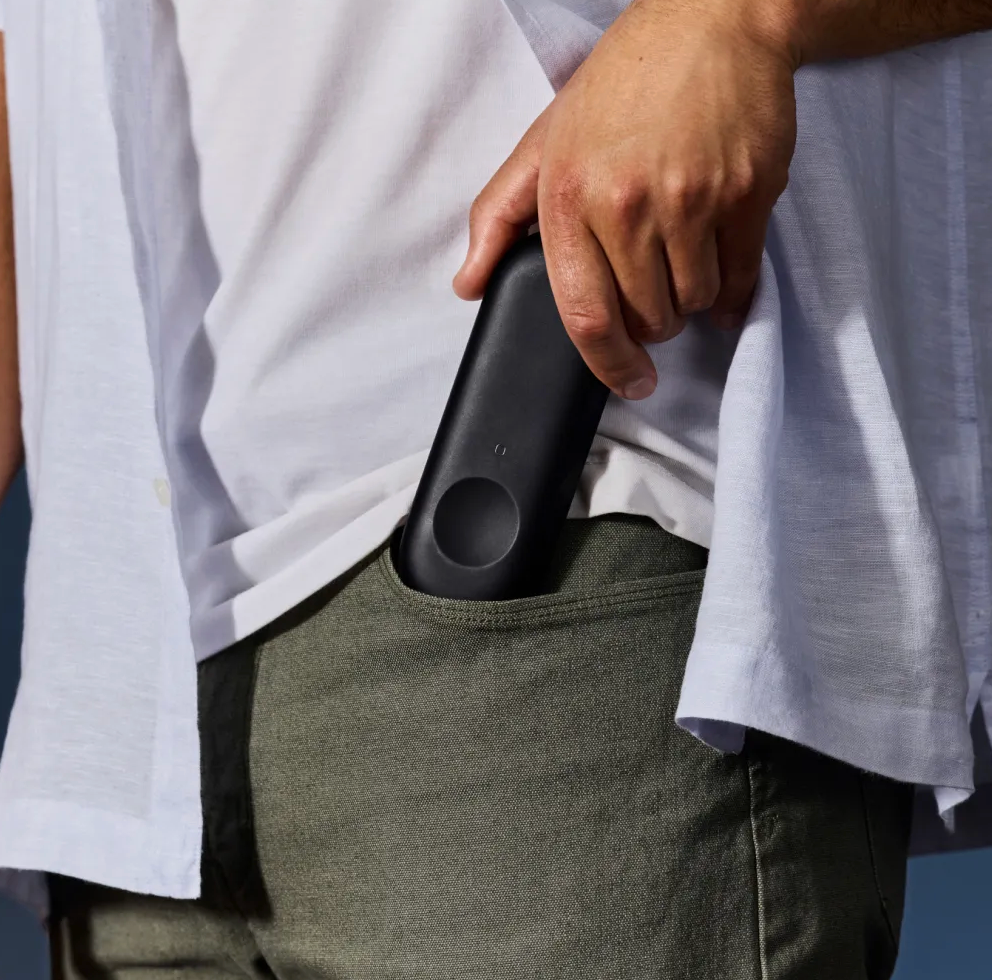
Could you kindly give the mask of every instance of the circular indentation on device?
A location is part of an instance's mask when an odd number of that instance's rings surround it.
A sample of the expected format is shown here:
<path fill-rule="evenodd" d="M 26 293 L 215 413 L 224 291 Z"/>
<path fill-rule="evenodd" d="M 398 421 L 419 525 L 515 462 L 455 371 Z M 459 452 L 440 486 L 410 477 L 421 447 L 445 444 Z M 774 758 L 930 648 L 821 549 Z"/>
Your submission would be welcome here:
<path fill-rule="evenodd" d="M 452 561 L 467 567 L 482 567 L 498 561 L 510 551 L 518 533 L 519 517 L 516 503 L 508 491 L 501 484 L 486 478 L 470 477 L 453 484 L 442 496 L 435 510 L 433 525 L 434 538 L 441 552 Z"/>

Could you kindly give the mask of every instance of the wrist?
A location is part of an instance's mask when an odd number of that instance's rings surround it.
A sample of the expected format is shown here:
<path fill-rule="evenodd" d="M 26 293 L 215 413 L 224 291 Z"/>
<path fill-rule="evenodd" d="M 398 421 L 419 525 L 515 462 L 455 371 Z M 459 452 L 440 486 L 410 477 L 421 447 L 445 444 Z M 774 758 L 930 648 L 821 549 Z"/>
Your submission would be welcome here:
<path fill-rule="evenodd" d="M 805 62 L 806 18 L 812 0 L 734 0 L 745 5 L 745 17 L 752 30 L 777 53 L 785 59 L 794 73 Z"/>

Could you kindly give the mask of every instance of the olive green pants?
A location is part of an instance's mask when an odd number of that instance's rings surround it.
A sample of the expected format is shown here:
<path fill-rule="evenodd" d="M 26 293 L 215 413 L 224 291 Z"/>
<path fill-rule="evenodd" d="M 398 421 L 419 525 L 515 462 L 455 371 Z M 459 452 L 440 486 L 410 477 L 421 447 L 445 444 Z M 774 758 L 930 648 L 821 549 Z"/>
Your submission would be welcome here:
<path fill-rule="evenodd" d="M 398 580 L 388 548 L 258 635 L 200 665 L 205 824 L 202 899 L 193 903 L 136 896 L 53 877 L 53 962 L 58 976 L 73 980 L 144 980 L 276 977 L 280 980 L 839 980 L 883 980 L 893 972 L 902 909 L 912 790 L 756 732 L 739 756 L 721 756 L 674 726 L 674 714 L 701 590 L 706 553 L 637 518 L 569 522 L 550 594 L 501 604 L 438 600 L 410 591 Z"/>

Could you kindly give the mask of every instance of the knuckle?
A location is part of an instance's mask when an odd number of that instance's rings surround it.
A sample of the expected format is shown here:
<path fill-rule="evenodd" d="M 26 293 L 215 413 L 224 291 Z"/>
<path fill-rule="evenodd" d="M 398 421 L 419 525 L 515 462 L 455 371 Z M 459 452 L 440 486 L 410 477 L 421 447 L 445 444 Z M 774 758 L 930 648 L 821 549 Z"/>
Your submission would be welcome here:
<path fill-rule="evenodd" d="M 694 172 L 686 168 L 675 168 L 667 171 L 663 178 L 663 192 L 666 209 L 673 217 L 683 219 L 695 216 L 708 206 L 711 196 L 711 180 L 699 172 Z"/>
<path fill-rule="evenodd" d="M 673 323 L 664 319 L 651 319 L 642 322 L 629 330 L 631 337 L 636 341 L 644 343 L 658 343 L 669 339 L 673 331 Z"/>
<path fill-rule="evenodd" d="M 676 303 L 679 314 L 685 315 L 700 312 L 708 309 L 713 306 L 720 291 L 720 283 L 699 279 L 676 285 Z"/>
<path fill-rule="evenodd" d="M 637 225 L 643 217 L 647 209 L 649 197 L 648 187 L 640 181 L 635 179 L 621 179 L 614 182 L 607 191 L 608 206 L 613 216 L 624 227 L 632 227 Z"/>
<path fill-rule="evenodd" d="M 578 347 L 600 347 L 609 342 L 613 334 L 613 325 L 608 311 L 604 307 L 590 306 L 588 307 L 572 307 L 563 312 L 563 321 L 569 334 Z"/>
<path fill-rule="evenodd" d="M 756 167 L 750 158 L 737 162 L 728 174 L 724 190 L 725 198 L 732 204 L 740 203 L 752 197 L 758 186 L 758 177 Z"/>

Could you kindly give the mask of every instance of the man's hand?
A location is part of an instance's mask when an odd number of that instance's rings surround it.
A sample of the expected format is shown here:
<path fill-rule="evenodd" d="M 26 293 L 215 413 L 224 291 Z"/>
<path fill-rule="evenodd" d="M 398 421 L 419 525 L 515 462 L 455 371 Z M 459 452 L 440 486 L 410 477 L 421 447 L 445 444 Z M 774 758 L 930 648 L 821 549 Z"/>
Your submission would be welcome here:
<path fill-rule="evenodd" d="M 711 309 L 721 325 L 735 326 L 748 308 L 759 271 L 767 225 L 773 205 L 785 187 L 796 138 L 796 113 L 793 80 L 797 55 L 768 0 L 635 0 L 610 28 L 584 64 L 541 115 L 472 206 L 469 256 L 453 282 L 459 297 L 479 299 L 497 262 L 522 232 L 539 219 L 552 288 L 567 331 L 593 372 L 616 393 L 635 400 L 649 396 L 657 383 L 656 371 L 642 344 L 666 340 L 680 333 L 686 315 Z"/>

